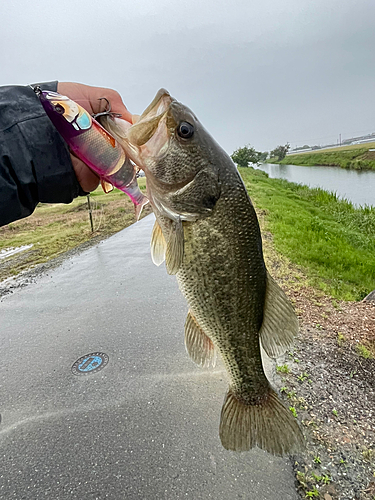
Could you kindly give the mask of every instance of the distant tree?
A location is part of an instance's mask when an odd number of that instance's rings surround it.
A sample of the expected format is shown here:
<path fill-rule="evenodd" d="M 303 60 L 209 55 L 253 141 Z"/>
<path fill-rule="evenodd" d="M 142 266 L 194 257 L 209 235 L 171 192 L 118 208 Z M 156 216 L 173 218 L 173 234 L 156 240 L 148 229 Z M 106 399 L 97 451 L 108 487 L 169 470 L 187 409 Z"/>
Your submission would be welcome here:
<path fill-rule="evenodd" d="M 268 156 L 268 152 L 267 151 L 265 152 L 259 153 L 259 161 L 263 161 L 262 162 L 266 161 L 266 160 Z"/>
<path fill-rule="evenodd" d="M 280 161 L 284 159 L 286 155 L 290 148 L 290 144 L 286 142 L 285 146 L 278 146 L 273 150 L 270 152 L 271 157 L 277 157 L 278 161 Z"/>
<path fill-rule="evenodd" d="M 253 163 L 257 163 L 260 161 L 259 158 L 260 153 L 253 148 L 248 145 L 234 151 L 231 157 L 234 162 L 240 167 L 248 167 L 250 162 Z"/>

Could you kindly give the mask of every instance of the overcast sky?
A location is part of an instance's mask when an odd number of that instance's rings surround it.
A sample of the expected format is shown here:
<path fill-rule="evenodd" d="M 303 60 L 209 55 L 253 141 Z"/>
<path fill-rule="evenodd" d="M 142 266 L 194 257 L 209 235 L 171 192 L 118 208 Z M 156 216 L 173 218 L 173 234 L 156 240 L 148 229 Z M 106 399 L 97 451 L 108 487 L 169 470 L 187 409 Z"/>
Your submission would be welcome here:
<path fill-rule="evenodd" d="M 72 81 L 115 88 L 122 94 L 125 103 L 132 113 L 141 113 L 161 86 L 167 88 L 172 95 L 192 109 L 206 128 L 228 152 L 249 143 L 259 150 L 268 150 L 288 141 L 293 145 L 335 143 L 340 132 L 343 138 L 375 131 L 375 0 L 192 0 L 188 1 L 170 0 L 66 0 L 62 2 L 47 1 L 14 0 L 0 3 L 0 84 L 22 84 L 49 80 Z"/>

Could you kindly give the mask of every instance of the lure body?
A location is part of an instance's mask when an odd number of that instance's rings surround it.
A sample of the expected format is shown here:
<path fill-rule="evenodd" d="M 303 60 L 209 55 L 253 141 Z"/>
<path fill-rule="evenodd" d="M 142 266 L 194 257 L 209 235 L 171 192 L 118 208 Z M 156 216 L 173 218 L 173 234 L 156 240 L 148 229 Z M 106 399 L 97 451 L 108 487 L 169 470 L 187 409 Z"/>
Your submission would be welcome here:
<path fill-rule="evenodd" d="M 67 97 L 51 91 L 38 91 L 38 95 L 42 105 L 48 116 L 57 130 L 66 142 L 73 153 L 85 163 L 100 177 L 105 192 L 107 183 L 113 185 L 127 194 L 135 205 L 136 213 L 138 217 L 143 206 L 149 201 L 139 189 L 136 178 L 136 167 L 130 160 L 117 140 L 111 135 L 81 106 Z"/>

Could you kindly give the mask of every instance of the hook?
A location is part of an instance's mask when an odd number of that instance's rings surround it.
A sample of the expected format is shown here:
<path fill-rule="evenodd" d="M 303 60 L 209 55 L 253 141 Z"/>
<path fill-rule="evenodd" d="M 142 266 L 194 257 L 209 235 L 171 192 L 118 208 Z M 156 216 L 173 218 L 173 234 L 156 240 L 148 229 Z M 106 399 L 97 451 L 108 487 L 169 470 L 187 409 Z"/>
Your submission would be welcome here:
<path fill-rule="evenodd" d="M 102 97 L 97 100 L 105 100 L 107 103 L 107 108 L 105 111 L 94 114 L 92 114 L 92 116 L 95 120 L 96 119 L 101 116 L 119 117 L 119 119 L 122 115 L 118 113 L 115 113 L 111 111 L 111 106 L 110 102 L 107 98 L 103 97 Z"/>

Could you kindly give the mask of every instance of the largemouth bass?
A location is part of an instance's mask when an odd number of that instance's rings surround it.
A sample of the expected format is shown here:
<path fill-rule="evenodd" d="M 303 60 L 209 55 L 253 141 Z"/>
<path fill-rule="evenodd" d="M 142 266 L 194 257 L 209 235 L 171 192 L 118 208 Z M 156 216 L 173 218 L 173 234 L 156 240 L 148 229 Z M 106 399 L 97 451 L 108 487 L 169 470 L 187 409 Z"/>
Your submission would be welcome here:
<path fill-rule="evenodd" d="M 267 379 L 262 366 L 261 345 L 269 356 L 278 357 L 290 346 L 298 329 L 298 322 L 289 300 L 268 273 L 263 259 L 261 235 L 256 213 L 236 167 L 230 158 L 206 131 L 191 110 L 171 97 L 163 88 L 137 122 L 122 137 L 114 122 L 111 131 L 123 144 L 132 160 L 146 172 L 147 192 L 156 217 L 151 243 L 153 261 L 159 266 L 165 259 L 168 274 L 176 274 L 180 289 L 186 298 L 190 308 L 185 325 L 185 346 L 191 358 L 202 367 L 212 364 L 218 351 L 229 375 L 229 388 L 223 404 L 219 433 L 223 446 L 228 450 L 243 451 L 257 446 L 277 456 L 296 451 L 303 446 L 303 437 L 295 417 L 281 402 Z"/>

